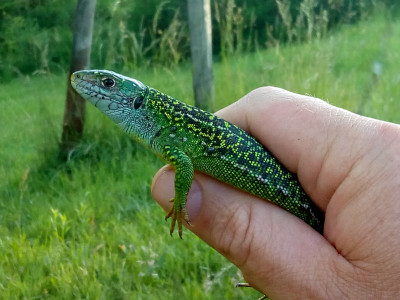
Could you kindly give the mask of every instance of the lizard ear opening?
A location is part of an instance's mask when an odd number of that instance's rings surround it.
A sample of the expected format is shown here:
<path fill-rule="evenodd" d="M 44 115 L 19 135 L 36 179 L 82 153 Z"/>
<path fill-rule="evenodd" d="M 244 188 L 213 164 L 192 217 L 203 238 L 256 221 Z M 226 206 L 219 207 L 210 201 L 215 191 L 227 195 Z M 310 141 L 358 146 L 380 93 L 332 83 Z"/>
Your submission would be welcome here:
<path fill-rule="evenodd" d="M 133 104 L 135 110 L 136 110 L 142 105 L 144 100 L 144 96 L 143 95 L 139 95 L 135 97 Z"/>

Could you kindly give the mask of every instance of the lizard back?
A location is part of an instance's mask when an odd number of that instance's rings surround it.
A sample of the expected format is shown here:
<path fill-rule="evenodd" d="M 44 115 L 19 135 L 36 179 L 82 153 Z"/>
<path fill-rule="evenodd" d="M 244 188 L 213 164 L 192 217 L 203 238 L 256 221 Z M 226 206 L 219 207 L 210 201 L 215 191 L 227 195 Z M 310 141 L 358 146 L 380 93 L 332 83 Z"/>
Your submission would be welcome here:
<path fill-rule="evenodd" d="M 323 230 L 323 214 L 310 199 L 303 189 L 296 175 L 287 170 L 273 155 L 254 138 L 240 128 L 212 114 L 179 101 L 150 87 L 146 104 L 150 111 L 155 111 L 164 115 L 165 121 L 150 143 L 157 153 L 161 147 L 167 145 L 180 147 L 191 159 L 195 170 L 199 170 L 233 186 L 270 201 L 293 213 L 320 232 Z"/>

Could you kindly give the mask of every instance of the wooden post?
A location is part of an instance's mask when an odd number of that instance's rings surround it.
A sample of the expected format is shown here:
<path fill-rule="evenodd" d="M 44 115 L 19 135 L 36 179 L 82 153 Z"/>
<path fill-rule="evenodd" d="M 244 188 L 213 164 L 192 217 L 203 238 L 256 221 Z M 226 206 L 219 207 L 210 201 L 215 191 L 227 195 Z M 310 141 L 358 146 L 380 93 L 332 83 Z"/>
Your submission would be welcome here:
<path fill-rule="evenodd" d="M 195 101 L 195 105 L 201 108 L 212 112 L 214 108 L 214 88 L 213 77 L 212 54 L 212 41 L 211 18 L 211 13 L 210 0 L 188 0 L 188 19 L 190 34 L 190 40 L 192 64 L 192 73 Z"/>
<path fill-rule="evenodd" d="M 94 15 L 96 0 L 78 0 L 75 14 L 73 38 L 72 56 L 68 78 L 66 102 L 64 114 L 63 129 L 61 140 L 61 154 L 64 159 L 67 159 L 69 154 L 78 143 L 82 137 L 85 119 L 85 101 L 72 87 L 70 83 L 70 76 L 74 71 L 85 69 L 89 66 L 92 38 Z"/>

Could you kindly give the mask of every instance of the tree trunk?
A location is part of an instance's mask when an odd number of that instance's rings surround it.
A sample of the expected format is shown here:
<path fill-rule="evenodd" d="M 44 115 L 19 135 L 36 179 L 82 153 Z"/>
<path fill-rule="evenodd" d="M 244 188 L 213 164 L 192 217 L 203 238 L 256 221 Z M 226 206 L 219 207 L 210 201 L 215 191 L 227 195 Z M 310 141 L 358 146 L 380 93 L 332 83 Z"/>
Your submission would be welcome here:
<path fill-rule="evenodd" d="M 64 159 L 67 159 L 71 152 L 81 139 L 83 132 L 85 117 L 85 100 L 75 92 L 70 83 L 70 76 L 74 71 L 85 69 L 89 66 L 92 38 L 94 15 L 96 0 L 78 0 L 75 16 L 74 24 L 73 41 L 72 55 L 68 79 L 65 110 L 64 113 L 63 129 L 61 141 L 61 154 Z"/>
<path fill-rule="evenodd" d="M 192 74 L 195 99 L 195 105 L 201 108 L 212 112 L 214 108 L 214 91 L 212 57 L 212 42 L 211 19 L 211 13 L 210 0 L 188 0 L 188 18 L 190 34 L 190 40 L 192 64 Z"/>

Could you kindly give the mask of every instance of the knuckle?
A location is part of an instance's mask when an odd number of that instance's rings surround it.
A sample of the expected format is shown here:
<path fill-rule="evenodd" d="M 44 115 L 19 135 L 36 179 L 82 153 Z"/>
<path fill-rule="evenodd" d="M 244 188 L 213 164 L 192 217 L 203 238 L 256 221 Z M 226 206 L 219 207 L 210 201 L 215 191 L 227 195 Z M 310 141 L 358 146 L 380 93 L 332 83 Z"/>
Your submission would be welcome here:
<path fill-rule="evenodd" d="M 259 101 L 264 99 L 273 97 L 274 98 L 281 93 L 285 90 L 283 90 L 279 88 L 271 86 L 264 86 L 255 89 L 248 94 L 247 96 L 248 100 L 253 101 Z"/>

